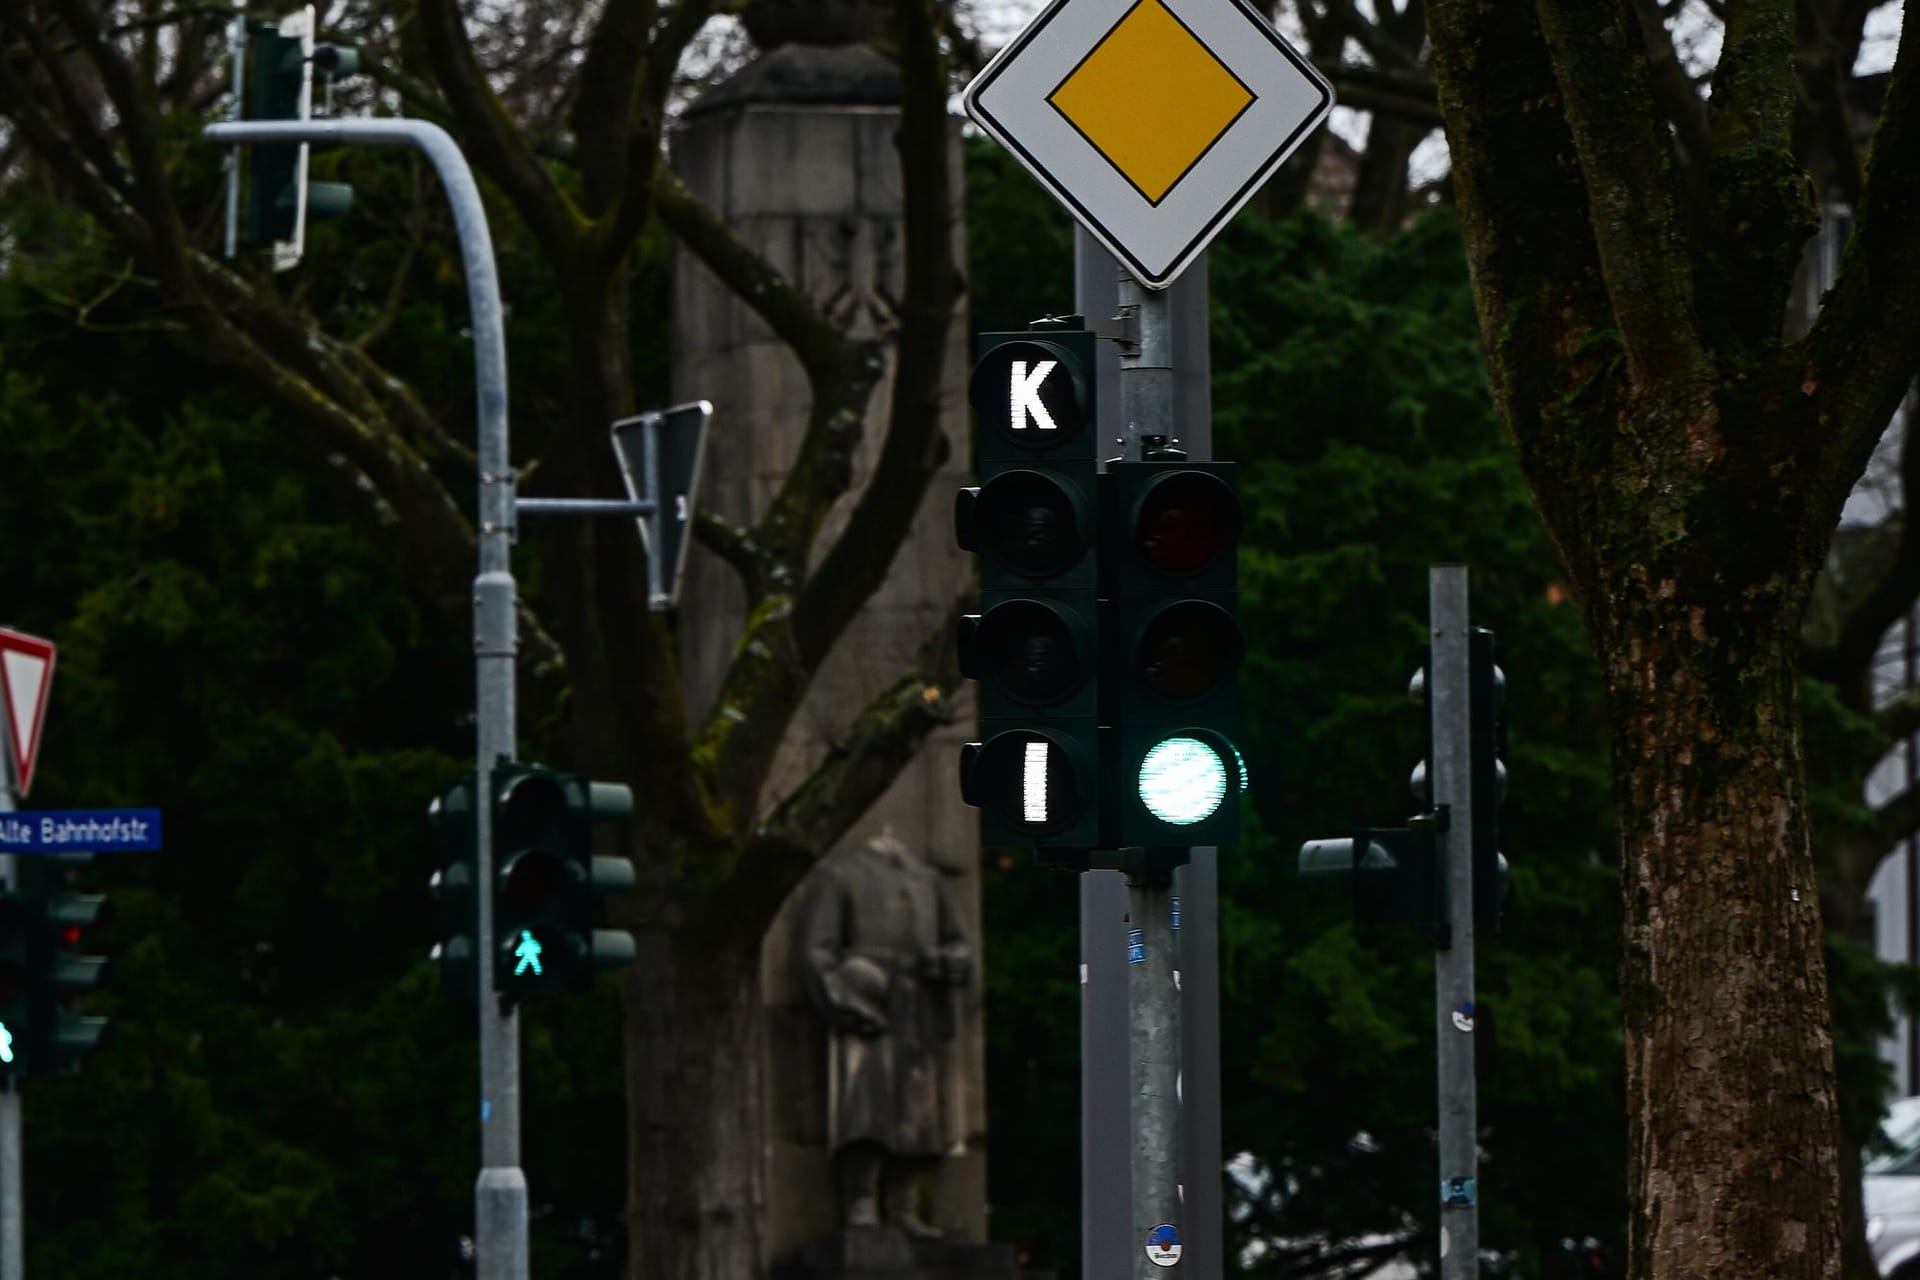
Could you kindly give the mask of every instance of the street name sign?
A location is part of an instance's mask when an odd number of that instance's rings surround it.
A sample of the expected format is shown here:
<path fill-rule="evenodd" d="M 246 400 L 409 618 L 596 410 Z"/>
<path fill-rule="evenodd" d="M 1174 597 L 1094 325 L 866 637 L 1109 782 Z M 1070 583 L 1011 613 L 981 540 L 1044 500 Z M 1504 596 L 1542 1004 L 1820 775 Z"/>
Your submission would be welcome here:
<path fill-rule="evenodd" d="M 1333 108 L 1332 87 L 1244 0 L 1053 0 L 969 85 L 962 98 L 968 116 L 1019 160 L 1143 284 L 1156 289 L 1169 286 Z"/>
<path fill-rule="evenodd" d="M 21 811 L 0 813 L 0 854 L 74 856 L 100 852 L 152 852 L 162 849 L 162 814 L 158 809 L 118 809 L 110 810 Z"/>
<path fill-rule="evenodd" d="M 57 651 L 53 642 L 0 627 L 0 715 L 8 726 L 7 747 L 13 763 L 13 794 L 24 797 L 30 789 Z"/>

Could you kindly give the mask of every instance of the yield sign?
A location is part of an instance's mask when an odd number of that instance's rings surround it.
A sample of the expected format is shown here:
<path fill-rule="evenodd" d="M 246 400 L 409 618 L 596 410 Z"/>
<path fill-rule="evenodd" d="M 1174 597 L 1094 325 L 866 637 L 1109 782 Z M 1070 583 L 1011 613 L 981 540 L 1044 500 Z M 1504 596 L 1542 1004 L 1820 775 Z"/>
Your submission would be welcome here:
<path fill-rule="evenodd" d="M 51 641 L 0 628 L 0 715 L 9 727 L 8 744 L 14 765 L 16 795 L 25 796 L 30 788 L 57 650 Z"/>
<path fill-rule="evenodd" d="M 1017 157 L 1145 286 L 1168 286 L 1332 109 L 1332 88 L 1245 0 L 1054 0 L 968 86 L 962 100 L 970 118 Z"/>

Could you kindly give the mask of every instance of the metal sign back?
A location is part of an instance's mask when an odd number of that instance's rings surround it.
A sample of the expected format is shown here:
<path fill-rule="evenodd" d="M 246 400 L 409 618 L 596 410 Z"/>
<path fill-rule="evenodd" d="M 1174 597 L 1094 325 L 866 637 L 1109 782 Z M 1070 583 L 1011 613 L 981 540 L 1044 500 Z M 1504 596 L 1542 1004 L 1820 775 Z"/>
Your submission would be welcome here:
<path fill-rule="evenodd" d="M 648 560 L 650 608 L 660 612 L 677 606 L 703 465 L 708 423 L 712 415 L 712 403 L 702 400 L 644 413 L 612 424 L 613 445 L 630 499 L 655 503 L 653 512 L 636 520 Z"/>

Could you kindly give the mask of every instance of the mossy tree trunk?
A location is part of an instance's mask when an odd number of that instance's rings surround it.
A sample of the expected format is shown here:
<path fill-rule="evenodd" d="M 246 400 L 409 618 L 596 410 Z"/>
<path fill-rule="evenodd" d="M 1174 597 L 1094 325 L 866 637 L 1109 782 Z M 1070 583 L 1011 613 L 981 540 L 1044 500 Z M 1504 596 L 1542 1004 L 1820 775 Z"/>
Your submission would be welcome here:
<path fill-rule="evenodd" d="M 1914 137 L 1920 56 L 1903 44 L 1841 277 L 1813 330 L 1791 342 L 1781 336 L 1793 270 L 1816 218 L 1809 185 L 1793 155 L 1795 6 L 1787 0 L 1732 5 L 1701 129 L 1674 128 L 1658 103 L 1659 63 L 1632 7 L 1433 0 L 1428 27 L 1493 389 L 1539 507 L 1578 596 L 1607 687 L 1624 897 L 1623 1006 L 1627 1057 L 1631 1276 L 1638 1280 L 1718 1276 L 1837 1277 L 1841 1263 L 1835 1085 L 1818 894 L 1807 822 L 1798 689 L 1801 621 L 1842 504 L 1914 370 L 1920 347 L 1920 138 Z"/>

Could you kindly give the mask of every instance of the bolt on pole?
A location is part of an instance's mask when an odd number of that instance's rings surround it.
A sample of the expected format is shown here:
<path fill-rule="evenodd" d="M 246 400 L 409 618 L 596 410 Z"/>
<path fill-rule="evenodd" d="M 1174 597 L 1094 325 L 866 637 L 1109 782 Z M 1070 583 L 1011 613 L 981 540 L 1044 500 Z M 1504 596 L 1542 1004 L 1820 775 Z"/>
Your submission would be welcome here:
<path fill-rule="evenodd" d="M 448 197 L 467 280 L 475 356 L 479 485 L 478 571 L 473 588 L 477 731 L 476 886 L 491 883 L 493 839 L 489 778 L 495 763 L 512 759 L 515 737 L 516 594 L 508 556 L 514 532 L 514 478 L 510 466 L 503 311 L 489 227 L 470 167 L 449 134 L 430 122 L 402 119 L 228 122 L 207 127 L 206 136 L 215 143 L 299 142 L 417 147 L 432 163 Z M 519 1161 L 520 1123 L 518 1014 L 491 1001 L 494 963 L 490 894 L 478 891 L 477 964 L 480 1058 L 481 1167 L 475 1186 L 475 1238 L 478 1280 L 529 1280 L 527 1186 Z"/>
<path fill-rule="evenodd" d="M 1441 903 L 1444 915 L 1435 965 L 1441 1280 L 1474 1280 L 1478 1273 L 1477 1138 L 1474 1026 L 1474 885 L 1471 765 L 1471 683 L 1467 568 L 1462 564 L 1430 566 L 1431 685 L 1427 692 L 1432 738 L 1432 802 L 1448 816 L 1438 836 L 1444 843 Z"/>

